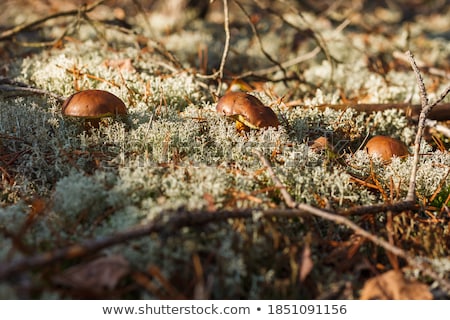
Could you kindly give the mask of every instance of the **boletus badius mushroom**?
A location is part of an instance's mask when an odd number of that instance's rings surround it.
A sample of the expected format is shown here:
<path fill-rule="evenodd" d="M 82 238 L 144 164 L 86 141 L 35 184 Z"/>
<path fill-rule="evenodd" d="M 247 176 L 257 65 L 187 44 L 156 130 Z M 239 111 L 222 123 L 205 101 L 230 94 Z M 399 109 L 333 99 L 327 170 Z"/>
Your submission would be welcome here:
<path fill-rule="evenodd" d="M 371 138 L 366 144 L 365 149 L 369 155 L 373 156 L 373 155 L 377 154 L 383 161 L 387 162 L 391 161 L 391 158 L 395 156 L 400 157 L 405 157 L 409 155 L 409 152 L 407 147 L 401 140 L 395 139 L 391 137 L 378 135 Z"/>
<path fill-rule="evenodd" d="M 259 99 L 252 95 L 242 92 L 229 92 L 220 98 L 216 107 L 216 111 L 228 117 L 230 117 L 236 120 L 236 127 L 239 131 L 241 130 L 258 129 L 270 127 L 274 127 L 277 128 L 279 124 L 279 120 L 274 112 L 271 108 L 264 105 Z"/>
<path fill-rule="evenodd" d="M 62 109 L 62 114 L 67 117 L 71 117 L 75 118 L 84 119 L 86 128 L 91 127 L 97 128 L 102 118 L 109 117 L 119 117 L 123 119 L 127 116 L 127 109 L 123 101 L 112 93 L 101 90 L 85 90 L 76 93 L 67 98 L 63 104 Z"/>

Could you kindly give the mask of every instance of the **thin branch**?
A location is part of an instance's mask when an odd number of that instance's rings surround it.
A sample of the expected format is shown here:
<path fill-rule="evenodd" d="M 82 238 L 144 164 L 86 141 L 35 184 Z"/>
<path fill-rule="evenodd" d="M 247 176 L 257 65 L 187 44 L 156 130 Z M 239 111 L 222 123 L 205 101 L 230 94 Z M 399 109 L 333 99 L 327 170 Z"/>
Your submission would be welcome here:
<path fill-rule="evenodd" d="M 440 95 L 436 101 L 431 104 L 429 112 L 431 112 L 438 104 L 444 100 L 446 96 L 450 93 L 450 86 L 449 84 Z"/>
<path fill-rule="evenodd" d="M 420 92 L 422 109 L 419 118 L 418 127 L 415 139 L 414 146 L 413 160 L 411 170 L 409 185 L 406 200 L 411 201 L 415 201 L 415 193 L 416 179 L 419 160 L 420 154 L 420 146 L 422 139 L 425 125 L 425 121 L 427 117 L 428 109 L 428 100 L 422 76 L 421 75 L 413 56 L 409 50 L 407 54 L 416 77 Z"/>
<path fill-rule="evenodd" d="M 282 71 L 285 78 L 288 78 L 286 69 L 284 68 L 282 64 L 271 56 L 265 49 L 262 42 L 261 38 L 257 29 L 249 14 L 245 9 L 243 5 L 238 1 L 237 0 L 233 0 L 238 6 L 247 18 L 249 22 L 252 29 L 253 33 L 257 40 L 261 51 L 266 58 L 271 62 L 274 64 Z"/>
<path fill-rule="evenodd" d="M 416 179 L 420 155 L 420 146 L 423 136 L 426 124 L 426 120 L 428 116 L 431 111 L 439 102 L 443 100 L 450 90 L 450 87 L 447 87 L 438 99 L 433 103 L 429 104 L 428 98 L 424 82 L 422 76 L 418 67 L 415 61 L 413 54 L 409 51 L 406 52 L 412 68 L 414 72 L 419 89 L 421 100 L 421 104 L 422 108 L 419 116 L 418 127 L 415 139 L 414 146 L 414 152 L 408 191 L 406 198 L 407 201 L 414 201 L 415 195 Z"/>
<path fill-rule="evenodd" d="M 378 213 L 390 211 L 393 212 L 402 212 L 406 210 L 411 210 L 420 208 L 414 202 L 402 201 L 397 202 L 377 204 L 368 206 L 357 206 L 349 208 L 342 210 L 338 210 L 337 213 L 338 215 L 349 216 L 353 216 Z"/>
<path fill-rule="evenodd" d="M 32 270 L 59 262 L 65 260 L 69 260 L 83 257 L 113 246 L 123 244 L 129 241 L 141 238 L 154 233 L 167 234 L 171 234 L 175 231 L 183 227 L 188 227 L 199 226 L 214 222 L 225 221 L 229 219 L 250 219 L 254 217 L 255 209 L 239 209 L 230 211 L 225 210 L 213 212 L 177 210 L 169 219 L 156 219 L 144 225 L 134 227 L 103 237 L 90 239 L 65 247 L 21 258 L 8 263 L 6 262 L 0 263 L 0 280 L 8 278 L 21 272 Z M 299 217 L 308 213 L 297 209 L 295 211 L 289 210 L 273 210 L 257 211 L 264 217 Z M 160 213 L 160 217 L 166 217 L 174 212 L 165 211 Z"/>
<path fill-rule="evenodd" d="M 432 120 L 426 119 L 425 123 L 427 127 L 435 129 L 436 131 L 441 133 L 443 135 L 448 138 L 450 138 L 450 128 L 447 127 L 443 125 L 437 124 L 439 123 L 435 120 Z"/>
<path fill-rule="evenodd" d="M 0 77 L 0 92 L 27 92 L 33 94 L 46 95 L 54 98 L 61 102 L 65 100 L 65 97 L 60 96 L 52 92 L 42 89 L 31 87 L 26 84 L 22 82 L 16 81 L 9 78 L 4 77 Z"/>
<path fill-rule="evenodd" d="M 316 47 L 316 48 L 307 53 L 284 62 L 280 63 L 281 67 L 285 69 L 298 64 L 304 61 L 311 59 L 317 55 L 321 50 L 320 47 Z M 251 76 L 262 76 L 267 75 L 271 73 L 273 73 L 279 70 L 279 66 L 272 66 L 274 67 L 265 68 L 253 71 L 247 71 L 243 73 L 234 78 L 240 79 L 245 78 Z"/>
<path fill-rule="evenodd" d="M 229 52 L 230 41 L 231 35 L 230 37 L 229 19 L 229 15 L 228 0 L 223 0 L 224 12 L 224 24 L 225 38 L 225 42 L 223 51 L 221 61 L 217 75 L 218 77 L 218 85 L 216 93 L 216 95 L 219 95 L 221 90 L 223 76 L 224 74 L 224 69 L 227 57 Z"/>
<path fill-rule="evenodd" d="M 330 76 L 329 81 L 332 82 L 334 76 L 335 64 L 335 60 L 331 55 L 326 44 L 326 42 L 318 31 L 315 30 L 305 18 L 304 15 L 289 4 L 282 0 L 291 11 L 293 13 L 302 19 L 308 27 L 312 34 L 312 36 L 317 45 L 321 48 L 327 59 L 330 64 Z M 301 33 L 305 31 L 296 25 L 285 18 L 282 14 L 277 11 L 270 8 L 271 7 L 264 8 L 262 4 L 257 0 L 253 0 L 261 9 L 266 10 L 270 13 L 276 16 L 280 19 L 285 23 Z"/>
<path fill-rule="evenodd" d="M 224 10 L 224 21 L 225 41 L 224 48 L 220 65 L 219 70 L 219 78 L 221 79 L 223 78 L 224 68 L 228 54 L 229 50 L 230 41 L 231 35 L 230 37 L 229 21 L 229 17 L 228 0 L 223 0 Z"/>
<path fill-rule="evenodd" d="M 218 85 L 215 94 L 217 97 L 220 94 L 224 76 L 224 70 L 226 62 L 229 52 L 231 35 L 230 34 L 229 19 L 229 15 L 228 0 L 223 0 L 224 14 L 224 26 L 225 38 L 224 49 L 223 49 L 221 61 L 219 66 L 219 70 L 218 70 L 212 74 L 208 75 L 198 74 L 194 74 L 195 77 L 202 79 L 213 79 L 218 81 Z"/>

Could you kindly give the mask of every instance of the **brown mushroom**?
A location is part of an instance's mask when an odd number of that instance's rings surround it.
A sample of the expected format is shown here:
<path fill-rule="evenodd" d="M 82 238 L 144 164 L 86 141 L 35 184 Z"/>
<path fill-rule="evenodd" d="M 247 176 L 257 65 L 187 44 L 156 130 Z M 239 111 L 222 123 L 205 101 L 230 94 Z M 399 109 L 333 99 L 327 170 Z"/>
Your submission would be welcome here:
<path fill-rule="evenodd" d="M 86 90 L 75 93 L 66 99 L 62 107 L 62 113 L 64 116 L 84 119 L 87 127 L 98 127 L 102 118 L 109 117 L 123 117 L 127 115 L 127 109 L 123 101 L 112 93 L 101 90 Z"/>
<path fill-rule="evenodd" d="M 277 116 L 271 108 L 265 106 L 259 99 L 252 95 L 242 92 L 229 92 L 220 98 L 216 107 L 216 111 L 236 120 L 236 126 L 238 129 L 244 125 L 244 128 L 248 130 L 248 128 L 257 129 L 272 127 L 278 127 L 279 123 Z"/>
<path fill-rule="evenodd" d="M 391 138 L 392 137 L 377 135 L 379 136 L 375 136 L 368 141 L 365 148 L 369 155 L 374 156 L 372 155 L 378 154 L 385 162 L 389 162 L 393 156 L 402 157 L 409 155 L 409 152 L 407 147 L 404 143 L 397 139 Z"/>

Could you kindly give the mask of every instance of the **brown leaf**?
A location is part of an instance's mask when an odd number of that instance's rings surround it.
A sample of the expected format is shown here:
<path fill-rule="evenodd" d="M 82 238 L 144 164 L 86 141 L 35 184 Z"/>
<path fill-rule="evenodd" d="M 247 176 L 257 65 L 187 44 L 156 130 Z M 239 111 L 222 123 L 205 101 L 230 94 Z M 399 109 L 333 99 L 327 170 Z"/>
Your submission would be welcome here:
<path fill-rule="evenodd" d="M 430 300 L 433 298 L 428 286 L 415 280 L 409 280 L 405 279 L 401 271 L 392 270 L 367 280 L 362 290 L 360 298 L 362 300 L 373 300 L 377 299 L 382 300 Z"/>
<path fill-rule="evenodd" d="M 118 283 L 129 271 L 129 264 L 126 259 L 119 255 L 115 255 L 111 256 L 102 257 L 87 263 L 76 265 L 53 277 L 53 281 L 58 284 L 74 288 L 81 289 L 100 290 L 107 289 L 111 290 L 115 288 Z"/>

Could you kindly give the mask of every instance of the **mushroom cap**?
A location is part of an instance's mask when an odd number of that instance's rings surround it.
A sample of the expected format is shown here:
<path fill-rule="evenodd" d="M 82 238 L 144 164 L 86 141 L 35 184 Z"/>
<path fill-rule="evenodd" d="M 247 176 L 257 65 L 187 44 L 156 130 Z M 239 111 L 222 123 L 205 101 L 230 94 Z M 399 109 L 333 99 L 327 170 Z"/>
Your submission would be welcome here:
<path fill-rule="evenodd" d="M 390 161 L 393 156 L 402 157 L 409 155 L 408 147 L 400 140 L 385 136 L 377 135 L 379 136 L 375 136 L 368 141 L 365 148 L 369 155 L 377 154 L 385 161 Z"/>
<path fill-rule="evenodd" d="M 268 127 L 278 127 L 279 123 L 277 116 L 271 108 L 265 106 L 259 99 L 252 95 L 242 92 L 229 92 L 220 98 L 216 107 L 216 111 L 225 115 L 233 118 L 251 128 L 258 129 Z"/>
<path fill-rule="evenodd" d="M 113 116 L 126 115 L 127 111 L 125 104 L 120 98 L 109 92 L 101 90 L 86 90 L 75 93 L 66 99 L 62 107 L 62 114 L 66 116 L 77 117 L 88 119 L 94 119 Z"/>

